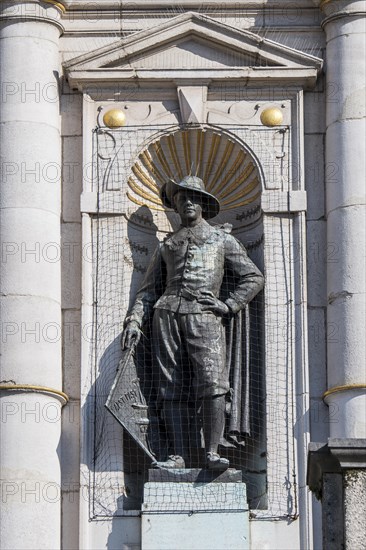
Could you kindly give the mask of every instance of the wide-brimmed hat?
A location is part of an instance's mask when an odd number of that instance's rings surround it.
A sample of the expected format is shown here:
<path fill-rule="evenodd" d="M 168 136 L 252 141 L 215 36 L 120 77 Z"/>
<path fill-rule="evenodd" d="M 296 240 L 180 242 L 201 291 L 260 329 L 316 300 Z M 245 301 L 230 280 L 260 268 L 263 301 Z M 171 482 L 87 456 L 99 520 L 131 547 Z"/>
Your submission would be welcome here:
<path fill-rule="evenodd" d="M 160 197 L 165 207 L 174 208 L 174 201 L 173 199 L 175 194 L 180 191 L 191 191 L 198 197 L 202 207 L 202 216 L 206 219 L 213 218 L 219 213 L 220 205 L 219 200 L 205 190 L 204 182 L 198 177 L 189 175 L 179 182 L 177 184 L 174 180 L 170 180 L 161 187 L 160 192 Z"/>

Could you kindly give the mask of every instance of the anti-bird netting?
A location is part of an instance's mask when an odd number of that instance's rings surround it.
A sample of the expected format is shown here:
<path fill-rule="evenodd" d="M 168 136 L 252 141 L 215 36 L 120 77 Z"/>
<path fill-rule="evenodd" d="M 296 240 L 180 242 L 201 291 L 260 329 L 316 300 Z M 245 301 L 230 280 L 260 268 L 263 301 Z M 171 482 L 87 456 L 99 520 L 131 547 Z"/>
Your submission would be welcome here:
<path fill-rule="evenodd" d="M 95 519 L 137 513 L 141 509 L 144 487 L 153 458 L 163 461 L 184 443 L 186 469 L 205 467 L 208 426 L 205 409 L 213 394 L 224 395 L 225 430 L 221 435 L 219 450 L 221 456 L 230 460 L 230 468 L 239 469 L 247 486 L 248 502 L 253 514 L 274 518 L 296 515 L 296 481 L 294 477 L 292 416 L 294 383 L 290 367 L 293 347 L 288 306 L 291 294 L 292 277 L 287 268 L 288 241 L 292 222 L 287 215 L 263 219 L 261 207 L 262 180 L 279 179 L 286 186 L 288 166 L 273 153 L 281 148 L 289 158 L 289 135 L 284 131 L 259 127 L 215 127 L 207 125 L 198 127 L 163 126 L 127 127 L 120 129 L 97 128 L 93 134 L 93 170 L 90 192 L 96 196 L 96 210 L 91 216 L 93 299 L 93 335 L 90 354 L 90 377 L 85 382 L 86 399 L 83 412 L 90 477 L 90 516 Z M 235 294 L 240 276 L 240 246 L 237 241 L 245 245 L 249 257 L 266 277 L 265 290 L 258 293 L 240 313 L 229 315 L 211 311 L 201 316 L 194 308 L 211 284 L 208 280 L 192 290 L 188 280 L 188 293 L 178 299 L 178 293 L 166 301 L 175 311 L 152 308 L 166 290 L 172 261 L 187 263 L 193 251 L 195 269 L 207 272 L 208 266 L 220 264 L 224 272 L 219 294 L 220 303 Z M 160 187 L 171 178 L 177 182 L 190 173 L 204 180 L 206 190 L 221 202 L 220 214 L 208 221 L 211 229 L 193 235 L 179 234 L 171 241 L 165 237 L 179 228 L 178 214 L 163 207 L 159 194 Z M 135 405 L 136 419 L 135 426 L 147 448 L 148 454 L 105 407 L 115 380 L 122 354 L 120 340 L 126 316 L 133 306 L 143 278 L 149 290 L 150 310 L 144 312 L 141 339 L 131 357 L 132 363 L 125 368 L 126 392 L 122 391 L 115 410 L 119 415 L 124 406 Z M 167 425 L 172 408 L 181 415 L 174 436 Z M 164 243 L 154 270 L 145 277 L 158 243 Z M 231 425 L 234 407 L 242 422 Z M 184 281 L 175 279 L 174 294 Z M 271 239 L 271 248 L 266 250 L 266 242 Z M 188 316 L 192 303 L 195 314 Z"/>

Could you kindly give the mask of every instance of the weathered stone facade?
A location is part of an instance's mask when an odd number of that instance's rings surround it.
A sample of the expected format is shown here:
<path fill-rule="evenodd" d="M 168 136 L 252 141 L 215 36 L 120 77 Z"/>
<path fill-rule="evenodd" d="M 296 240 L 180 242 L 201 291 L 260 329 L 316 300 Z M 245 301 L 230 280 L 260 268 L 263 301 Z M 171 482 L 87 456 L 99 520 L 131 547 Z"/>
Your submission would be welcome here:
<path fill-rule="evenodd" d="M 136 285 L 156 238 L 163 237 L 175 220 L 154 207 L 140 155 L 144 150 L 152 159 L 158 146 L 170 160 L 165 171 L 188 170 L 194 163 L 209 165 L 210 151 L 217 151 L 217 162 L 205 174 L 218 173 L 226 155 L 242 155 L 249 177 L 235 182 L 240 198 L 229 202 L 220 222 L 231 222 L 237 236 L 252 247 L 251 254 L 265 274 L 262 352 L 266 379 L 263 396 L 262 435 L 254 448 L 248 483 L 257 489 L 249 523 L 250 548 L 361 548 L 364 525 L 360 514 L 365 494 L 363 464 L 324 462 L 318 446 L 312 447 L 308 477 L 310 488 L 325 499 L 323 512 L 306 485 L 308 443 L 328 443 L 332 457 L 338 440 L 359 441 L 360 454 L 365 436 L 365 191 L 365 3 L 360 0 L 214 2 L 183 0 L 177 5 L 162 1 L 1 0 L 0 5 L 1 66 L 1 266 L 1 469 L 2 491 L 1 548 L 140 549 L 141 521 L 138 506 L 121 504 L 120 488 L 132 483 L 124 475 L 123 437 L 116 426 L 89 408 L 92 392 L 103 392 L 105 380 L 95 368 L 118 356 L 117 338 L 130 297 L 130 282 Z M 98 135 L 104 114 L 113 107 L 125 113 L 126 126 Z M 95 320 L 96 274 L 109 285 L 116 280 L 114 295 L 98 294 L 99 324 Z M 270 108 L 281 116 L 273 126 L 264 126 L 262 113 Z M 96 437 L 109 466 L 93 461 Z M 112 274 L 107 252 L 115 248 L 120 261 Z M 342 511 L 328 502 L 342 486 Z M 93 347 L 100 322 L 103 329 L 100 348 Z M 336 517 L 343 519 L 342 530 L 334 534 Z M 189 152 L 182 136 L 189 130 L 191 142 Z M 144 205 L 152 207 L 147 221 Z M 96 165 L 104 177 L 96 178 Z"/>

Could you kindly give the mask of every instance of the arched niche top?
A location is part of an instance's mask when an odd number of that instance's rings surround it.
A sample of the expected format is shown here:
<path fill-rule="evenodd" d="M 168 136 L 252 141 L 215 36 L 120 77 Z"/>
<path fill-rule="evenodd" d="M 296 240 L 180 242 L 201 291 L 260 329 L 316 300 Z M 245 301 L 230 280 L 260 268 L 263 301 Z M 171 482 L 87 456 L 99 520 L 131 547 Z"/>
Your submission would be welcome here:
<path fill-rule="evenodd" d="M 180 129 L 162 134 L 144 145 L 134 160 L 127 181 L 126 194 L 130 202 L 157 212 L 167 212 L 174 225 L 174 216 L 163 207 L 159 193 L 161 186 L 170 179 L 178 181 L 189 174 L 196 175 L 204 181 L 206 190 L 218 198 L 221 206 L 220 214 L 214 221 L 231 223 L 235 227 L 243 226 L 243 220 L 252 223 L 259 219 L 261 212 L 260 204 L 261 198 L 262 180 L 259 166 L 252 152 L 229 133 L 210 127 L 200 127 L 192 129 Z"/>

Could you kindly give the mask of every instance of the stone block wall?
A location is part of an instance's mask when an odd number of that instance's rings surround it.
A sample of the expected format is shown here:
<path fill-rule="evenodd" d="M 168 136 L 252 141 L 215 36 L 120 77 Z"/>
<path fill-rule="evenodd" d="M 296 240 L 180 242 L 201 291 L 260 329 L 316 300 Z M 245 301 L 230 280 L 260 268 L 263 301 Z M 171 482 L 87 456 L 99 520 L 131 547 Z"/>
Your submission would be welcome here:
<path fill-rule="evenodd" d="M 76 528 L 78 521 L 79 448 L 80 444 L 78 418 L 80 399 L 80 344 L 84 331 L 81 325 L 81 265 L 84 260 L 81 241 L 81 219 L 79 207 L 83 173 L 82 161 L 82 94 L 69 89 L 65 83 L 63 87 L 61 119 L 63 158 L 62 211 L 62 244 L 66 252 L 62 266 L 63 295 L 62 306 L 64 329 L 63 364 L 64 388 L 71 398 L 68 408 L 71 412 L 64 411 L 62 448 L 63 460 L 63 537 L 65 548 L 76 548 L 78 534 Z M 304 93 L 304 152 L 305 180 L 308 206 L 306 217 L 307 247 L 309 363 L 311 440 L 320 441 L 328 436 L 328 418 L 327 409 L 322 400 L 322 395 L 326 389 L 326 265 L 328 251 L 325 232 L 324 191 L 324 172 L 325 100 L 324 83 L 321 78 L 316 90 Z M 200 11 L 219 21 L 257 33 L 299 50 L 321 56 L 324 46 L 324 36 L 319 24 L 320 17 L 317 9 L 307 4 L 307 9 L 295 8 L 282 8 L 254 9 L 249 12 L 228 15 L 225 11 L 202 6 Z M 127 15 L 120 19 L 114 17 L 104 18 L 101 11 L 94 22 L 80 16 L 65 22 L 66 30 L 61 40 L 61 58 L 65 61 L 103 46 L 139 30 L 153 26 L 169 17 L 180 14 L 170 10 L 158 15 L 147 8 L 144 12 L 129 10 Z M 315 546 L 319 547 L 321 524 L 320 514 L 315 511 Z M 288 543 L 279 532 L 278 537 L 284 545 Z M 127 522 L 137 522 L 133 519 L 125 519 L 127 532 Z"/>
<path fill-rule="evenodd" d="M 61 101 L 62 174 L 62 200 L 61 233 L 62 266 L 61 271 L 62 293 L 61 298 L 63 333 L 63 387 L 69 398 L 69 403 L 64 409 L 62 418 L 61 463 L 62 515 L 61 520 L 62 548 L 71 550 L 79 547 L 79 501 L 83 493 L 80 489 L 80 437 L 81 341 L 83 337 L 81 322 L 81 287 L 82 251 L 80 197 L 82 189 L 83 171 L 82 138 L 82 95 L 70 90 L 66 83 L 63 83 Z"/>

